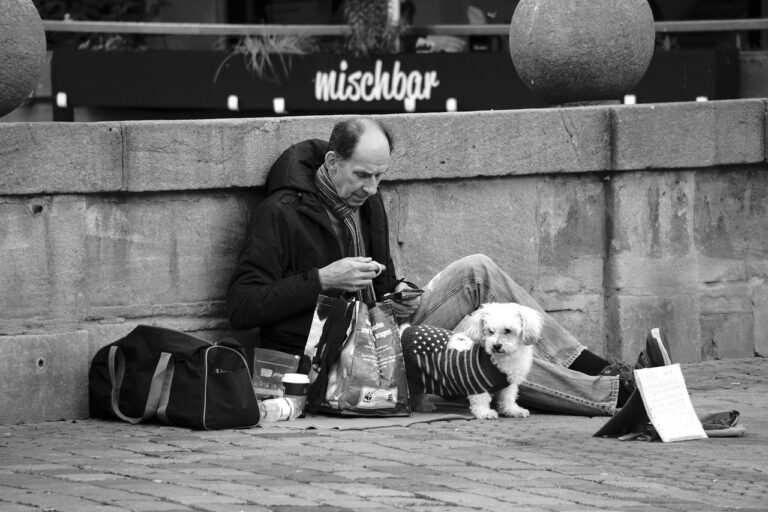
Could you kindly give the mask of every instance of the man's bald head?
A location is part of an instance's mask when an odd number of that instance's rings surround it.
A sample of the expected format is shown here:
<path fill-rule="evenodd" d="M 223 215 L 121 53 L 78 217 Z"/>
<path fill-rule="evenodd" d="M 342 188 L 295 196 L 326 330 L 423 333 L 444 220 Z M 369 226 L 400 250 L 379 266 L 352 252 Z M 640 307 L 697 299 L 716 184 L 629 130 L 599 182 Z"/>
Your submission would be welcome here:
<path fill-rule="evenodd" d="M 369 118 L 353 118 L 337 123 L 333 129 L 329 141 L 328 151 L 334 151 L 341 159 L 346 160 L 350 158 L 363 137 L 365 136 L 365 143 L 370 144 L 383 143 L 380 137 L 385 138 L 390 155 L 394 149 L 394 145 L 392 137 L 388 129 L 384 124 L 377 120 Z"/>

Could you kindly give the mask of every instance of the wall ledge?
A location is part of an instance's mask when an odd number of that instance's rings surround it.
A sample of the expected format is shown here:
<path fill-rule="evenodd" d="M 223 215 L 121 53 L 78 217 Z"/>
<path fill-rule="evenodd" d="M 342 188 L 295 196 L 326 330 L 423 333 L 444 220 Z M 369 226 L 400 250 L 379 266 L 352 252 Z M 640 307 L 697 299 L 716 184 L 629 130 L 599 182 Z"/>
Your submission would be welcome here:
<path fill-rule="evenodd" d="M 397 140 L 392 169 L 385 176 L 386 181 L 400 181 L 593 172 L 696 167 L 764 162 L 766 158 L 765 99 L 699 102 L 425 114 L 401 114 L 378 116 L 390 126 Z M 326 138 L 338 116 L 171 121 L 138 121 L 86 123 L 0 123 L 0 196 L 69 193 L 141 192 L 221 189 L 263 186 L 270 164 L 291 144 L 309 138 Z"/>

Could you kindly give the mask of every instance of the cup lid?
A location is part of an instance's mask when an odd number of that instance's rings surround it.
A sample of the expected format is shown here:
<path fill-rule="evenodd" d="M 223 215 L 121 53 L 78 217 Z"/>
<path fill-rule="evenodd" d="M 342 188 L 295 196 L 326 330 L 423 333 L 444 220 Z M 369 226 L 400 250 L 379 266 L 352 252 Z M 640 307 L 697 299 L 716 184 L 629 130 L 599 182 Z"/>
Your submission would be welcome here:
<path fill-rule="evenodd" d="M 307 384 L 309 383 L 309 376 L 304 374 L 294 373 L 287 373 L 283 375 L 282 382 L 284 383 Z"/>

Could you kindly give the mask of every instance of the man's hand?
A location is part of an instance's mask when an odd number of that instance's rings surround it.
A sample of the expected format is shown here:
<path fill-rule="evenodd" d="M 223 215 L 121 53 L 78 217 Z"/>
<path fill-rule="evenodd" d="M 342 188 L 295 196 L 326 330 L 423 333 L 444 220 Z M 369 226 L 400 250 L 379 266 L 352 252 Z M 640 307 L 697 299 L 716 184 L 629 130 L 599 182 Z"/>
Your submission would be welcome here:
<path fill-rule="evenodd" d="M 336 261 L 318 270 L 322 290 L 342 290 L 348 292 L 355 292 L 364 288 L 364 287 L 372 284 L 372 280 L 380 274 L 386 267 L 374 261 L 369 257 L 348 257 Z"/>
<path fill-rule="evenodd" d="M 421 296 L 418 296 L 406 301 L 392 301 L 395 317 L 399 320 L 409 320 L 419 307 L 421 300 Z M 396 287 L 395 291 L 399 291 L 412 288 L 408 284 L 401 282 Z"/>

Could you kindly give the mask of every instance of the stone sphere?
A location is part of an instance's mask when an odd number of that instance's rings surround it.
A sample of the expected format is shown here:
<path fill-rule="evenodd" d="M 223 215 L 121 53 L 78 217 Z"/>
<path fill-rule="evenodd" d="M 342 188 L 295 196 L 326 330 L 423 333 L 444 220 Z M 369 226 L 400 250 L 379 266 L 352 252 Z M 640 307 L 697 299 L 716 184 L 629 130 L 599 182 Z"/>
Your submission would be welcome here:
<path fill-rule="evenodd" d="M 37 10 L 31 0 L 0 0 L 0 61 L 0 117 L 13 110 L 25 100 L 36 86 L 46 61 L 46 43 L 43 25 Z"/>
<path fill-rule="evenodd" d="M 550 104 L 609 101 L 618 100 L 638 83 L 646 71 L 653 54 L 655 43 L 655 30 L 652 12 L 646 0 L 521 0 L 513 15 L 509 33 L 510 53 L 516 70 L 523 82 L 535 93 Z"/>

